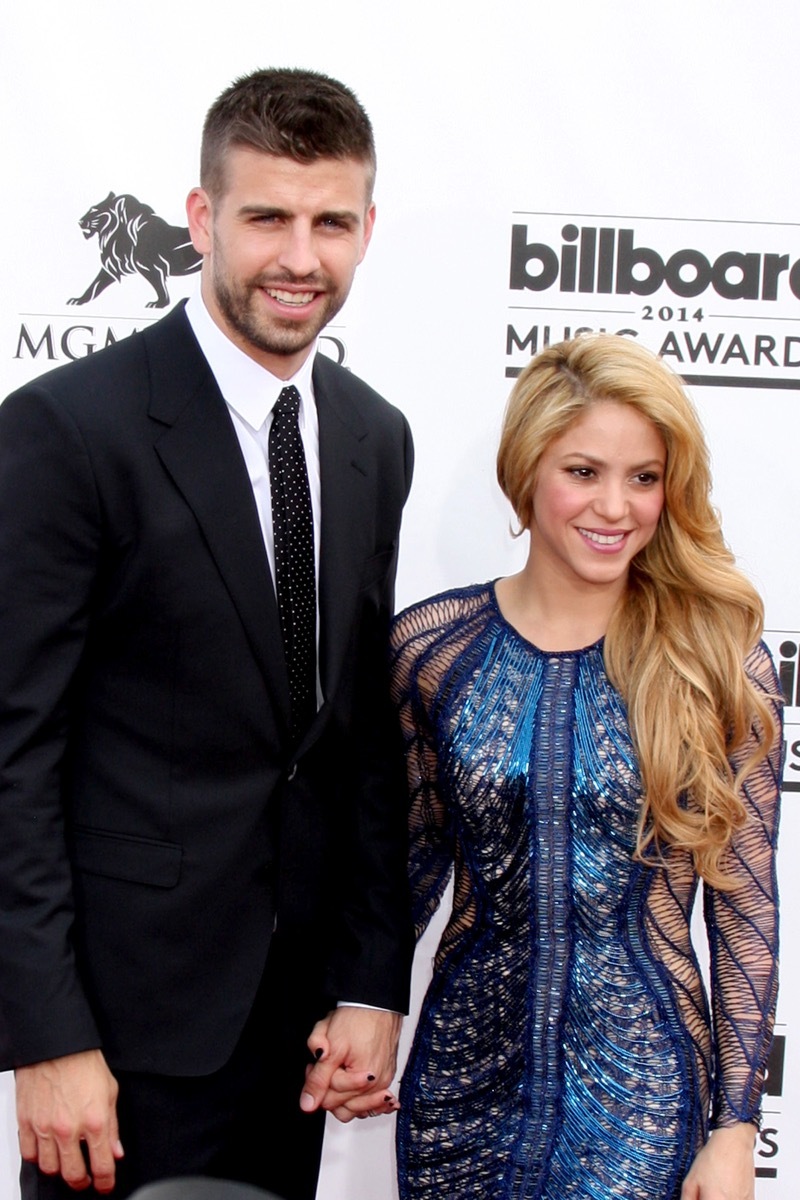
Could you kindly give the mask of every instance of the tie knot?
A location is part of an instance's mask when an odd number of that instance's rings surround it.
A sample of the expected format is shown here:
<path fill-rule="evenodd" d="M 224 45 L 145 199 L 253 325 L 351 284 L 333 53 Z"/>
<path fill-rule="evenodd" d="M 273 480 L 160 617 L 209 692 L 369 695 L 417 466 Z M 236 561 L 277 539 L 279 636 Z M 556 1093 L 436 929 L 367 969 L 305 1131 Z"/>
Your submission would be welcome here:
<path fill-rule="evenodd" d="M 274 406 L 273 410 L 274 416 L 291 416 L 297 419 L 299 412 L 300 398 L 300 394 L 298 390 L 295 386 L 291 385 L 283 388 Z"/>

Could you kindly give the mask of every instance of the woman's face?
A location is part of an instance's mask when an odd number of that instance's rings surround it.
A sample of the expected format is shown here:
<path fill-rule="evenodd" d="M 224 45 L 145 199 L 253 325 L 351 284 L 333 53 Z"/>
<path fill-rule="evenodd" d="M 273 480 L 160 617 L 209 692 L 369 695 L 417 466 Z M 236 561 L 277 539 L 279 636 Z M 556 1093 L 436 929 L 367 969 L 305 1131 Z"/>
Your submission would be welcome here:
<path fill-rule="evenodd" d="M 565 582 L 624 588 L 632 558 L 653 538 L 664 503 L 665 444 L 654 424 L 630 406 L 609 401 L 591 402 L 578 419 L 544 450 L 537 473 L 530 530 L 531 554 L 539 569 L 546 569 Z"/>

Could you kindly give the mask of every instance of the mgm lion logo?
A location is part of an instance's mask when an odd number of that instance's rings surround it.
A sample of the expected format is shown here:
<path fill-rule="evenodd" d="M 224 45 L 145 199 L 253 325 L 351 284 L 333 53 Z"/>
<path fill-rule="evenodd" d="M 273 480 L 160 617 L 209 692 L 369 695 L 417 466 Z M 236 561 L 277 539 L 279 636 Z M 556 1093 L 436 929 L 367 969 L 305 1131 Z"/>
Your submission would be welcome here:
<path fill-rule="evenodd" d="M 83 295 L 69 299 L 68 304 L 82 305 L 94 299 L 112 283 L 137 272 L 149 281 L 156 293 L 156 299 L 149 301 L 145 307 L 164 308 L 170 303 L 165 281 L 169 275 L 182 276 L 199 271 L 203 258 L 193 247 L 187 228 L 170 225 L 154 213 L 153 209 L 129 194 L 116 195 L 111 191 L 105 200 L 91 207 L 80 219 L 79 224 L 86 239 L 96 235 L 99 242 L 102 267 Z"/>

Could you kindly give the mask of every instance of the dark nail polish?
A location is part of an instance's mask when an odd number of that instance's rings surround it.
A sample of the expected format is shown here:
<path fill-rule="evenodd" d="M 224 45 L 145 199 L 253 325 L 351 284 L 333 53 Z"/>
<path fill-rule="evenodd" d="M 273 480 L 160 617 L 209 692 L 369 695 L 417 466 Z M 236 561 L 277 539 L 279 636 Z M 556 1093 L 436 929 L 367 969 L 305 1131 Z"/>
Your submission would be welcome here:
<path fill-rule="evenodd" d="M 372 1074 L 368 1074 L 367 1077 L 367 1081 L 370 1082 L 374 1082 L 376 1077 Z"/>

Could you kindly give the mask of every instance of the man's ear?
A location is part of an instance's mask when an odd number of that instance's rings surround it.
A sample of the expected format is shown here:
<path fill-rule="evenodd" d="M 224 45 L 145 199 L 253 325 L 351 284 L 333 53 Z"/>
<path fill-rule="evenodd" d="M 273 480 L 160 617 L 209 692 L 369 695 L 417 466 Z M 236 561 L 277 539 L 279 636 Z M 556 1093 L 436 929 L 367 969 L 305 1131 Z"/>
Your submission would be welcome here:
<path fill-rule="evenodd" d="M 373 231 L 376 213 L 375 203 L 372 202 L 367 211 L 364 224 L 364 231 L 360 253 L 357 261 L 360 263 L 363 259 L 366 253 Z"/>
<path fill-rule="evenodd" d="M 210 253 L 212 241 L 211 228 L 213 216 L 212 203 L 206 191 L 200 187 L 196 187 L 189 193 L 186 203 L 186 210 L 190 235 L 195 249 L 204 256 Z"/>

